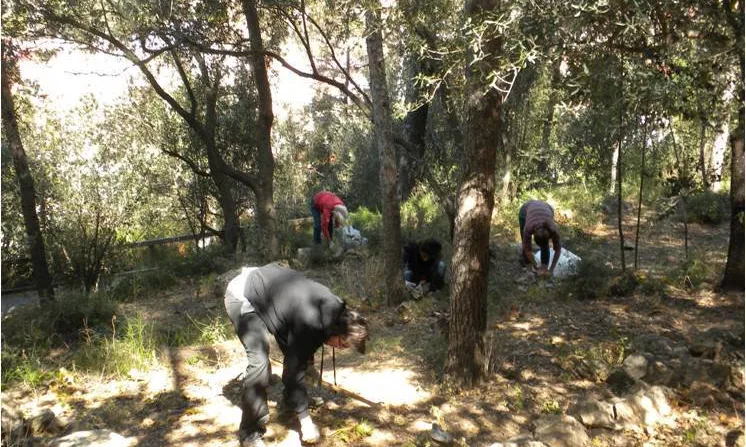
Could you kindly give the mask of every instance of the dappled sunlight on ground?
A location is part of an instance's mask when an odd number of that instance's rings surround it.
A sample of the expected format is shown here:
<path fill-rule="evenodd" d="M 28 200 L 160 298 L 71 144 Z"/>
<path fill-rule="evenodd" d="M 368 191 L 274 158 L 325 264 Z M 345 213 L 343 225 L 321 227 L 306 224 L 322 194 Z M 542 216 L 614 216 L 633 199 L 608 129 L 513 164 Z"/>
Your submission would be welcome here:
<path fill-rule="evenodd" d="M 417 404 L 430 398 L 431 394 L 423 389 L 421 385 L 416 382 L 416 375 L 412 370 L 383 368 L 377 371 L 357 371 L 351 368 L 337 368 L 337 384 L 371 401 L 388 405 Z M 333 383 L 333 372 L 325 369 L 323 377 L 326 382 Z"/>
<path fill-rule="evenodd" d="M 343 349 L 336 351 L 336 389 L 328 384 L 335 383 L 331 350 L 325 349 L 322 387 L 309 373 L 309 395 L 320 400 L 310 411 L 324 435 L 317 447 L 367 446 L 372 447 L 433 445 L 428 435 L 435 422 L 464 445 L 483 447 L 532 430 L 537 419 L 548 414 L 564 414 L 580 396 L 608 393 L 607 376 L 630 351 L 631 342 L 638 336 L 664 336 L 684 345 L 696 341 L 703 331 L 718 329 L 743 334 L 744 294 L 722 295 L 710 291 L 707 284 L 691 291 L 669 281 L 659 291 L 583 301 L 562 296 L 555 283 L 518 287 L 515 279 L 522 275 L 513 240 L 493 240 L 496 255 L 490 272 L 491 288 L 488 333 L 490 368 L 487 382 L 473 390 L 458 393 L 440 384 L 447 341 L 441 315 L 449 311 L 448 292 L 408 302 L 405 307 L 394 309 L 378 305 L 365 308 L 372 332 L 366 356 Z M 240 379 L 246 365 L 244 349 L 234 335 L 225 341 L 204 345 L 161 348 L 160 366 L 148 371 L 131 371 L 126 377 L 108 379 L 82 375 L 70 386 L 15 391 L 12 397 L 3 389 L 3 399 L 17 399 L 28 414 L 38 414 L 30 408 L 50 408 L 79 422 L 82 428 L 107 428 L 138 439 L 138 447 L 183 446 L 218 447 L 237 445 L 236 434 L 240 420 Z M 176 328 L 179 324 L 194 325 L 192 318 L 225 318 L 220 294 L 196 292 L 194 285 L 185 283 L 161 296 L 142 298 L 124 308 L 142 313 L 146 321 Z M 640 239 L 640 263 L 645 274 L 662 278 L 681 265 L 685 256 L 680 224 L 669 222 L 665 228 L 643 227 Z M 278 419 L 277 404 L 281 397 L 282 352 L 271 340 L 272 382 L 269 393 L 270 422 L 266 439 L 269 446 L 300 447 L 297 422 Z M 690 255 L 705 262 L 714 272 L 725 260 L 728 224 L 712 227 L 692 224 L 690 228 Z M 569 248 L 578 255 L 599 254 L 603 263 L 619 264 L 618 234 L 613 225 L 586 229 Z M 743 421 L 737 408 L 704 409 L 680 402 L 679 419 L 695 425 L 709 416 L 728 430 L 741 428 Z M 614 446 L 614 436 L 631 445 L 673 445 L 640 433 L 633 439 L 626 433 L 614 433 L 593 445 Z M 327 284 L 335 285 L 334 266 L 323 266 L 307 273 Z M 625 217 L 625 235 L 634 235 L 633 219 Z M 671 428 L 670 439 L 679 441 L 683 427 Z M 320 370 L 321 350 L 315 356 L 314 369 Z M 627 251 L 627 265 L 632 265 L 632 252 Z M 352 269 L 345 275 L 359 275 Z"/>

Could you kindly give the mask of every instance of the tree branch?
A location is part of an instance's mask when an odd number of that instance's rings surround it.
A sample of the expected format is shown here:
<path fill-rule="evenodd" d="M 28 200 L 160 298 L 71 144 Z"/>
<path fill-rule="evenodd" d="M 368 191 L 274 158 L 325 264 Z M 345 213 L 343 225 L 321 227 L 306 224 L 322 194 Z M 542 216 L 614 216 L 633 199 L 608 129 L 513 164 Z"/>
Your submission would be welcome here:
<path fill-rule="evenodd" d="M 192 171 L 194 173 L 203 177 L 210 177 L 210 173 L 200 168 L 194 161 L 183 155 L 175 151 L 163 148 L 160 150 L 165 154 L 178 159 L 182 161 L 188 165 Z"/>

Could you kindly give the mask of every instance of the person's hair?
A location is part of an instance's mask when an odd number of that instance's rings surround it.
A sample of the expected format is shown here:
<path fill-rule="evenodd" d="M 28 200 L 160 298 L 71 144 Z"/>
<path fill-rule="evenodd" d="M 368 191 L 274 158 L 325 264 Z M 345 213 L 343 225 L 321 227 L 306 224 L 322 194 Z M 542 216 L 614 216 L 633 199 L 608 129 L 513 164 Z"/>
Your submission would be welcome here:
<path fill-rule="evenodd" d="M 550 236 L 550 232 L 548 227 L 544 225 L 537 227 L 534 233 L 534 238 L 537 244 L 541 247 L 548 247 Z"/>
<path fill-rule="evenodd" d="M 362 315 L 355 311 L 345 307 L 338 318 L 337 323 L 331 332 L 332 335 L 338 335 L 343 338 L 346 344 L 364 355 L 366 348 L 366 342 L 369 336 L 367 321 Z"/>
<path fill-rule="evenodd" d="M 420 250 L 427 255 L 428 259 L 437 260 L 440 256 L 442 248 L 441 244 L 436 240 L 432 238 L 423 240 L 419 244 Z"/>

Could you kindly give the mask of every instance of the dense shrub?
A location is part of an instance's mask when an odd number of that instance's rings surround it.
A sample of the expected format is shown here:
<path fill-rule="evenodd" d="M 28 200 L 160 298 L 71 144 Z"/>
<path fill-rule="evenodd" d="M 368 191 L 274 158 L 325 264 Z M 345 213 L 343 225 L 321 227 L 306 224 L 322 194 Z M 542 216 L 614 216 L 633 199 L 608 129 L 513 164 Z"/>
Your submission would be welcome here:
<path fill-rule="evenodd" d="M 593 256 L 582 258 L 577 268 L 578 276 L 572 280 L 565 283 L 565 291 L 569 297 L 583 300 L 586 299 L 596 299 L 608 296 L 611 283 L 614 276 L 613 270 L 606 266 L 604 262 L 598 258 Z"/>
<path fill-rule="evenodd" d="M 360 207 L 354 212 L 350 212 L 350 223 L 361 232 L 362 236 L 367 238 L 368 242 L 371 247 L 377 247 L 381 241 L 382 217 L 379 212 L 370 210 L 364 207 Z"/>
<path fill-rule="evenodd" d="M 707 190 L 699 193 L 687 198 L 687 221 L 700 223 L 717 225 L 725 221 L 729 216 L 729 199 L 727 195 L 723 193 L 717 193 Z"/>

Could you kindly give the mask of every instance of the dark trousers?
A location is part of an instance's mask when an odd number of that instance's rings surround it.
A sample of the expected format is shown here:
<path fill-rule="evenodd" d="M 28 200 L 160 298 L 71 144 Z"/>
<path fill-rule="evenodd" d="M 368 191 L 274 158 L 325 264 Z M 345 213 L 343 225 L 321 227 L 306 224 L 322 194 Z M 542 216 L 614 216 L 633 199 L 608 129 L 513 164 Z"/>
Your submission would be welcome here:
<path fill-rule="evenodd" d="M 242 409 L 242 417 L 239 429 L 239 440 L 260 438 L 265 432 L 269 414 L 267 403 L 267 389 L 270 383 L 271 367 L 269 360 L 269 345 L 267 328 L 262 320 L 253 312 L 240 315 L 240 306 L 227 306 L 228 315 L 232 322 L 238 336 L 245 349 L 248 361 L 242 385 L 241 403 Z"/>
<path fill-rule="evenodd" d="M 526 215 L 525 204 L 520 208 L 518 217 L 519 219 L 519 226 L 520 230 L 521 238 L 523 238 L 523 232 L 525 225 L 526 219 Z M 540 246 L 540 259 L 542 265 L 548 265 L 550 256 L 548 244 L 545 248 Z M 529 259 L 524 260 L 530 263 Z M 522 258 L 526 255 L 522 254 L 521 256 Z"/>
<path fill-rule="evenodd" d="M 312 197 L 310 204 L 311 213 L 313 217 L 314 221 L 313 226 L 313 242 L 316 244 L 321 244 L 322 240 L 321 241 L 322 231 L 321 212 L 316 208 L 313 202 L 313 198 Z M 328 231 L 331 238 L 334 227 L 334 220 L 330 218 Z"/>

